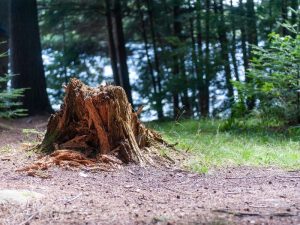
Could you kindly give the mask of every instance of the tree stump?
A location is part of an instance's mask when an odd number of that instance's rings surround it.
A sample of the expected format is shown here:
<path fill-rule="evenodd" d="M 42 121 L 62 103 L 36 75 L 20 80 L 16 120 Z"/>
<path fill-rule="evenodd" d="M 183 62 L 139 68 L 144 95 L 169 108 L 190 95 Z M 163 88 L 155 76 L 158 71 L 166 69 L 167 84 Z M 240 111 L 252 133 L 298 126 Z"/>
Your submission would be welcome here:
<path fill-rule="evenodd" d="M 124 163 L 134 162 L 142 165 L 149 164 L 155 164 L 155 159 L 162 158 L 159 154 L 159 148 L 167 145 L 158 133 L 147 128 L 138 120 L 138 113 L 134 112 L 127 99 L 124 89 L 118 86 L 108 85 L 93 88 L 88 86 L 76 79 L 72 79 L 66 88 L 66 94 L 63 105 L 59 111 L 51 116 L 48 122 L 47 131 L 43 141 L 39 147 L 43 152 L 51 153 L 56 150 L 69 149 L 80 153 L 89 158 L 93 158 L 97 160 L 106 158 L 106 156 L 113 156 Z"/>

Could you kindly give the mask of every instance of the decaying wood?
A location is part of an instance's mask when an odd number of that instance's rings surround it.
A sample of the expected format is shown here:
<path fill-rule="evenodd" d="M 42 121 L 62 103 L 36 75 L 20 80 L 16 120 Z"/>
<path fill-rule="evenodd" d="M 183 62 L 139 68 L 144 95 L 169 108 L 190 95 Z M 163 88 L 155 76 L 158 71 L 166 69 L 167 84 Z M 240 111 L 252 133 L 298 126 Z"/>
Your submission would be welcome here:
<path fill-rule="evenodd" d="M 43 171 L 54 165 L 62 166 L 75 167 L 79 167 L 86 166 L 90 167 L 95 166 L 97 160 L 88 158 L 83 154 L 79 152 L 71 150 L 68 150 L 64 149 L 66 150 L 56 150 L 52 153 L 41 158 L 37 161 L 30 165 L 23 168 L 16 170 L 19 172 L 27 172 L 28 175 L 41 177 L 40 175 L 40 171 Z M 109 171 L 109 167 L 105 164 L 106 160 L 100 160 L 97 166 L 103 168 L 103 170 Z"/>
<path fill-rule="evenodd" d="M 168 159 L 163 159 L 159 154 L 159 148 L 168 146 L 158 133 L 146 128 L 138 119 L 138 112 L 133 112 L 132 108 L 127 99 L 125 92 L 121 87 L 109 85 L 92 88 L 75 79 L 71 79 L 70 83 L 65 87 L 66 95 L 60 111 L 52 115 L 49 120 L 46 134 L 42 143 L 39 147 L 43 152 L 52 153 L 51 157 L 58 160 L 58 156 L 65 161 L 71 159 L 63 158 L 70 154 L 73 161 L 80 164 L 91 163 L 90 158 L 94 159 L 98 161 L 114 163 L 125 163 L 134 162 L 142 165 L 149 164 L 155 164 L 157 160 L 172 162 Z M 82 155 L 74 155 L 74 152 L 81 152 Z M 57 151 L 57 150 L 66 149 L 63 151 Z M 73 152 L 66 152 L 70 150 Z M 81 156 L 86 158 L 80 158 Z"/>

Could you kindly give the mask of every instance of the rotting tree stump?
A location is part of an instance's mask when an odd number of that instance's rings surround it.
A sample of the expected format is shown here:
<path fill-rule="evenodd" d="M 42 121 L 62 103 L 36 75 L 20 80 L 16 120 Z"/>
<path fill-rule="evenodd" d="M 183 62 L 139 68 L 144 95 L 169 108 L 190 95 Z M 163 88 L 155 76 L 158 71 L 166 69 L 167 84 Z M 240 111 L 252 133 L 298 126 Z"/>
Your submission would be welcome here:
<path fill-rule="evenodd" d="M 66 154 L 66 150 L 72 150 L 72 152 L 80 152 L 80 158 L 85 162 L 86 159 L 81 156 L 98 161 L 104 161 L 112 156 L 115 160 L 124 163 L 128 163 L 133 162 L 142 165 L 150 164 L 154 165 L 172 161 L 169 157 L 163 158 L 159 152 L 161 147 L 165 148 L 169 145 L 163 140 L 159 134 L 145 127 L 138 119 L 138 113 L 133 112 L 131 105 L 128 101 L 124 89 L 118 86 L 107 85 L 94 88 L 87 86 L 77 79 L 72 79 L 65 89 L 66 93 L 63 104 L 59 111 L 51 116 L 48 122 L 47 131 L 41 144 L 38 146 L 41 151 L 48 153 L 57 157 L 59 155 L 63 158 L 60 153 Z"/>

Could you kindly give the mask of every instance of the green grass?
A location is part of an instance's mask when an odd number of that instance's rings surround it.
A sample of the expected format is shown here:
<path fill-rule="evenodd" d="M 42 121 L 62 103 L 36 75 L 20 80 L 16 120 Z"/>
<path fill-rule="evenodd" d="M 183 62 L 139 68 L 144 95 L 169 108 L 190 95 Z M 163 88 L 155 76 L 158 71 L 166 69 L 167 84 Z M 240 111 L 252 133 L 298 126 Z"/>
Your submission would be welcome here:
<path fill-rule="evenodd" d="M 172 143 L 178 142 L 177 148 L 191 153 L 191 156 L 186 165 L 191 169 L 198 172 L 205 173 L 211 168 L 229 166 L 274 166 L 286 169 L 300 169 L 300 135 L 299 128 L 281 131 L 277 131 L 265 128 L 262 126 L 247 126 L 229 129 L 228 131 L 222 131 L 225 123 L 219 120 L 186 120 L 178 122 L 152 122 L 147 124 L 161 133 L 165 139 Z"/>
<path fill-rule="evenodd" d="M 5 145 L 0 147 L 0 154 L 8 153 L 12 151 L 12 146 L 8 144 Z"/>

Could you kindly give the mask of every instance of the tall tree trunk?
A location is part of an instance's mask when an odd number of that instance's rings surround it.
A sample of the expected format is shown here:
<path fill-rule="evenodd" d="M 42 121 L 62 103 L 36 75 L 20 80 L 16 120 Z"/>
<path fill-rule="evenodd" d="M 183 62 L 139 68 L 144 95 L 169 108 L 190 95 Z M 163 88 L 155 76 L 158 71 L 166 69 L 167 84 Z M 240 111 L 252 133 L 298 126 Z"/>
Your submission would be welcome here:
<path fill-rule="evenodd" d="M 62 51 L 63 53 L 63 70 L 65 82 L 66 85 L 68 82 L 68 70 L 66 56 L 66 32 L 65 21 L 65 17 L 63 17 L 62 20 L 62 25 L 63 23 L 62 29 L 63 45 Z"/>
<path fill-rule="evenodd" d="M 274 0 L 269 0 L 268 11 L 269 9 L 268 15 L 269 13 L 268 17 L 269 15 L 269 29 L 268 33 L 271 33 L 273 30 L 273 26 L 274 24 L 272 16 L 273 18 L 273 12 L 272 8 L 274 3 Z"/>
<path fill-rule="evenodd" d="M 8 15 L 8 7 L 9 1 L 7 0 L 1 0 L 0 3 L 0 56 L 0 78 L 5 76 L 8 72 Z M 7 88 L 7 84 L 5 83 L 0 83 L 0 90 L 4 90 Z"/>
<path fill-rule="evenodd" d="M 148 48 L 149 43 L 148 41 L 146 29 L 146 25 L 143 12 L 141 8 L 140 0 L 137 0 L 139 14 L 140 14 L 141 25 L 143 41 L 144 42 L 146 58 L 147 60 L 148 70 L 151 77 L 152 84 L 155 97 L 155 101 L 156 103 L 155 108 L 157 112 L 158 119 L 162 119 L 164 117 L 163 112 L 161 98 L 161 93 L 159 92 L 157 82 L 155 77 L 153 68 L 150 55 L 149 52 L 149 46 Z"/>
<path fill-rule="evenodd" d="M 198 98 L 200 114 L 203 116 L 203 108 L 205 108 L 203 105 L 203 104 L 205 97 L 205 87 L 203 75 L 204 75 L 204 60 L 202 46 L 203 48 L 203 39 L 202 28 L 201 17 L 202 13 L 201 8 L 201 0 L 197 0 L 196 3 L 196 16 L 197 36 L 198 56 L 198 60 L 197 79 Z"/>
<path fill-rule="evenodd" d="M 9 27 L 9 1 L 11 0 L 1 0 L 0 3 L 0 27 L 1 27 L 5 30 L 7 31 Z"/>
<path fill-rule="evenodd" d="M 209 116 L 209 86 L 211 74 L 210 52 L 210 4 L 210 0 L 206 0 L 205 3 L 205 52 L 205 76 L 201 99 L 201 117 L 205 117 Z"/>
<path fill-rule="evenodd" d="M 11 59 L 12 73 L 17 75 L 12 78 L 12 88 L 27 88 L 21 100 L 23 104 L 23 108 L 28 110 L 28 115 L 38 114 L 52 111 L 46 91 L 46 84 L 42 59 L 41 54 L 41 48 L 38 23 L 36 0 L 10 0 L 10 27 Z"/>
<path fill-rule="evenodd" d="M 231 44 L 230 53 L 231 55 L 234 72 L 235 77 L 236 81 L 238 81 L 240 80 L 239 76 L 239 72 L 238 65 L 236 57 L 236 47 L 237 43 L 236 34 L 236 23 L 235 16 L 233 9 L 233 4 L 232 0 L 230 0 L 230 14 L 231 24 L 232 36 L 232 40 Z"/>
<path fill-rule="evenodd" d="M 150 0 L 147 0 L 147 11 L 149 18 L 150 26 L 150 30 L 152 42 L 153 49 L 154 55 L 154 66 L 157 74 L 156 81 L 158 89 L 157 96 L 157 105 L 158 115 L 158 119 L 162 119 L 164 117 L 163 113 L 162 104 L 162 95 L 161 76 L 160 61 L 158 55 L 157 45 L 155 29 L 154 24 L 153 8 L 152 4 Z"/>
<path fill-rule="evenodd" d="M 174 62 L 175 64 L 179 64 L 178 68 L 175 69 L 176 73 L 176 75 L 179 79 L 183 81 L 183 83 L 180 89 L 182 90 L 183 95 L 182 102 L 184 107 L 184 111 L 183 115 L 187 117 L 191 117 L 191 111 L 188 94 L 188 81 L 187 81 L 185 65 L 184 55 L 185 54 L 180 52 L 177 45 L 175 43 L 174 47 L 174 51 L 175 53 Z M 174 36 L 177 37 L 180 42 L 181 46 L 184 41 L 182 35 L 182 25 L 180 20 L 181 12 L 180 6 L 181 1 L 179 0 L 174 0 L 173 13 L 173 20 L 174 18 L 173 28 Z M 177 67 L 176 65 L 173 66 Z"/>
<path fill-rule="evenodd" d="M 0 78 L 1 78 L 5 77 L 8 72 L 8 37 L 6 31 L 0 27 Z M 0 91 L 3 90 L 5 90 L 7 88 L 7 84 L 5 82 L 1 82 L 0 85 Z"/>
<path fill-rule="evenodd" d="M 247 0 L 246 5 L 247 24 L 247 31 L 248 41 L 250 45 L 254 45 L 258 45 L 257 24 L 256 24 L 257 22 L 255 10 L 254 0 Z M 249 54 L 251 57 L 251 46 L 249 48 Z"/>
<path fill-rule="evenodd" d="M 177 44 L 173 45 L 173 74 L 175 77 L 175 84 L 173 87 L 173 104 L 174 110 L 173 108 L 174 114 L 174 118 L 178 118 L 179 114 L 180 116 L 179 99 L 179 94 L 178 92 L 180 88 L 178 84 L 179 83 L 180 71 L 180 64 L 179 60 L 177 46 L 175 45 Z M 173 9 L 173 16 L 174 20 L 173 25 L 173 30 L 175 37 L 180 31 L 180 24 L 176 20 L 175 15 L 179 13 L 178 11 L 179 11 L 177 4 L 178 3 L 175 3 Z"/>
<path fill-rule="evenodd" d="M 185 58 L 186 57 L 182 56 L 180 58 L 181 74 L 183 77 L 183 94 L 182 103 L 184 107 L 184 109 L 183 116 L 187 118 L 191 117 L 192 115 L 192 111 L 190 101 L 188 94 L 188 89 L 189 85 L 188 80 L 186 73 Z"/>
<path fill-rule="evenodd" d="M 197 55 L 197 48 L 196 50 L 197 45 L 195 36 L 195 32 L 194 19 L 195 21 L 194 14 L 195 12 L 192 6 L 191 0 L 189 0 L 188 5 L 189 3 L 189 10 L 192 15 L 189 19 L 189 27 L 191 39 L 192 51 L 192 67 L 194 79 L 196 80 L 196 84 L 191 86 L 193 86 L 192 92 L 193 94 L 192 102 L 193 106 L 191 107 L 195 107 L 198 114 L 200 114 L 200 110 L 199 103 L 197 105 L 197 101 L 199 98 L 199 93 L 200 89 L 198 88 L 199 84 L 199 80 L 198 76 L 200 75 L 199 66 L 199 61 Z M 198 13 L 197 10 L 196 13 Z"/>
<path fill-rule="evenodd" d="M 300 25 L 300 24 L 297 24 L 298 21 L 296 20 L 298 20 L 297 15 L 296 13 L 292 13 L 291 19 L 291 23 L 292 25 L 296 25 L 296 23 L 299 27 Z M 292 0 L 291 3 L 291 8 L 295 10 L 296 12 L 299 8 L 299 5 L 298 0 Z M 291 35 L 294 37 L 297 35 L 293 34 Z"/>
<path fill-rule="evenodd" d="M 288 17 L 287 18 L 288 14 L 288 4 L 287 0 L 281 0 L 281 13 L 282 23 L 285 23 L 287 21 Z M 284 36 L 288 35 L 288 31 L 283 25 L 281 28 L 281 32 L 283 36 Z M 291 0 L 294 1 L 299 1 L 297 0 Z"/>
<path fill-rule="evenodd" d="M 249 59 L 247 47 L 247 38 L 245 26 L 244 19 L 241 21 L 240 22 L 241 39 L 241 43 L 244 66 L 245 73 L 246 73 L 249 67 Z M 245 13 L 244 6 L 242 0 L 239 0 L 239 10 L 240 16 L 241 18 L 245 18 Z"/>
<path fill-rule="evenodd" d="M 113 25 L 114 41 L 118 63 L 118 70 L 120 83 L 121 85 L 124 89 L 127 95 L 129 102 L 133 105 L 132 97 L 131 88 L 129 77 L 128 67 L 127 62 L 127 56 L 126 51 L 124 34 L 123 30 L 122 11 L 121 4 L 121 0 L 114 0 L 113 7 Z"/>
<path fill-rule="evenodd" d="M 112 14 L 111 11 L 110 0 L 105 0 L 106 14 L 106 22 L 107 28 L 108 42 L 109 50 L 111 65 L 113 73 L 114 83 L 119 86 L 121 85 L 120 80 L 120 76 L 118 72 L 117 56 L 116 55 L 115 42 L 113 34 Z"/>
<path fill-rule="evenodd" d="M 246 11 L 247 19 L 247 34 L 249 46 L 248 47 L 248 55 L 251 60 L 252 57 L 252 49 L 251 45 L 258 45 L 257 27 L 256 22 L 256 15 L 255 11 L 254 2 L 253 0 L 247 0 L 246 5 L 247 13 Z M 255 106 L 255 98 L 254 96 L 247 99 L 247 105 L 249 110 L 252 110 Z M 246 74 L 246 82 L 249 83 L 251 82 L 251 78 Z"/>
<path fill-rule="evenodd" d="M 216 15 L 220 15 L 217 18 L 218 23 L 217 26 L 218 38 L 220 43 L 221 49 L 221 53 L 222 63 L 224 67 L 225 79 L 227 91 L 227 95 L 229 99 L 230 104 L 230 108 L 232 106 L 234 102 L 234 98 L 233 87 L 231 81 L 231 72 L 229 56 L 229 52 L 227 34 L 227 30 L 225 22 L 223 4 L 223 0 L 219 0 L 219 5 L 217 1 L 218 0 L 214 0 L 214 10 Z"/>

